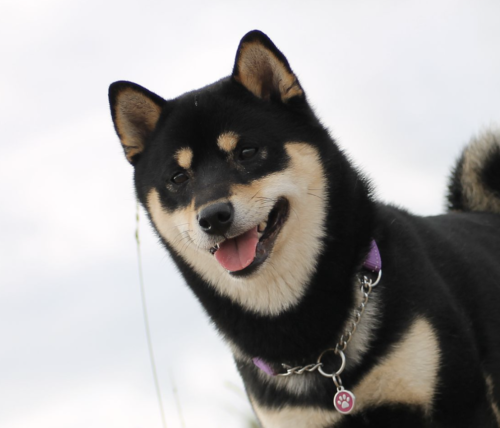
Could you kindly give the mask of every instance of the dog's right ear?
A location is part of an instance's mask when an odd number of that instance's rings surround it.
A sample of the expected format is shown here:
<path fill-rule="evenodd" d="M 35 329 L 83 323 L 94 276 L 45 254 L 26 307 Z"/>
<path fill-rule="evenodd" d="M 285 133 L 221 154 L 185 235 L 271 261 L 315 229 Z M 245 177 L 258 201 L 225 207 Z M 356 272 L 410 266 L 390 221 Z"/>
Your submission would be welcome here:
<path fill-rule="evenodd" d="M 142 87 L 133 83 L 124 81 L 119 81 L 110 85 L 109 90 L 109 99 L 112 117 L 114 126 L 125 152 L 126 157 L 132 165 L 145 147 L 145 143 L 154 130 L 159 119 L 162 109 L 166 102 L 164 99 Z"/>

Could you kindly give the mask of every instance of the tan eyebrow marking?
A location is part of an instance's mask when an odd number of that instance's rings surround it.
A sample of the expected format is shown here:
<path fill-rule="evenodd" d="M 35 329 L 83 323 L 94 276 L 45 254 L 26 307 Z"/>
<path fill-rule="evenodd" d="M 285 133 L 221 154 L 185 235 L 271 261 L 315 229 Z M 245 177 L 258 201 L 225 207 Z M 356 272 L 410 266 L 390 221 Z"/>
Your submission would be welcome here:
<path fill-rule="evenodd" d="M 220 135 L 217 140 L 217 144 L 220 149 L 225 152 L 230 153 L 235 148 L 239 138 L 239 136 L 233 132 L 225 132 Z"/>
<path fill-rule="evenodd" d="M 193 155 L 193 151 L 189 148 L 181 148 L 175 153 L 174 157 L 177 162 L 181 167 L 185 169 L 189 169 L 191 166 Z"/>

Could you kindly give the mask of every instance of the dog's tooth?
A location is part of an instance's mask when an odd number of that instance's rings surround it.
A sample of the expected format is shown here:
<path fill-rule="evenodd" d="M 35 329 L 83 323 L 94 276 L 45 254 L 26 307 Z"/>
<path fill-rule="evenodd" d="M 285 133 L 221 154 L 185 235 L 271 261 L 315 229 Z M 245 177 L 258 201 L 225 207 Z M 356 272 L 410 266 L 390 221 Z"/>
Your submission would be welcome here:
<path fill-rule="evenodd" d="M 261 222 L 258 226 L 258 232 L 263 233 L 267 226 L 267 223 L 268 222 L 265 221 Z"/>

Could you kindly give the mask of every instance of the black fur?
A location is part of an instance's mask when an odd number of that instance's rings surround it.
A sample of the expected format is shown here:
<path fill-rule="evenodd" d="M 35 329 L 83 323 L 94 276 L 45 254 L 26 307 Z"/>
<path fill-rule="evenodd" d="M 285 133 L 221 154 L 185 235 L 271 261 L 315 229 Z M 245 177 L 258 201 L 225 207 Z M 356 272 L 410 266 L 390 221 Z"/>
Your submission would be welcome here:
<path fill-rule="evenodd" d="M 482 171 L 481 177 L 484 182 L 486 186 L 490 191 L 494 192 L 496 197 L 500 199 L 500 173 L 499 175 L 500 167 L 500 142 L 499 145 L 493 148 L 488 159 L 487 160 Z"/>
<path fill-rule="evenodd" d="M 419 317 L 426 319 L 435 331 L 439 342 L 440 363 L 431 413 L 425 413 L 420 406 L 386 404 L 344 417 L 336 427 L 497 427 L 484 376 L 489 375 L 493 384 L 493 401 L 500 404 L 500 215 L 492 213 L 455 213 L 425 218 L 373 201 L 368 182 L 348 161 L 316 117 L 304 96 L 297 96 L 283 103 L 273 87 L 265 90 L 274 94 L 268 100 L 258 98 L 235 80 L 236 66 L 232 76 L 201 89 L 165 102 L 142 88 L 137 90 L 164 108 L 155 130 L 145 137 L 145 150 L 134 160 L 137 197 L 145 207 L 150 189 L 158 189 L 163 207 L 171 211 L 187 207 L 194 201 L 195 208 L 227 195 L 230 183 L 248 184 L 257 178 L 288 168 L 290 162 L 283 144 L 292 141 L 305 141 L 319 150 L 327 180 L 328 211 L 322 251 L 304 296 L 297 305 L 273 318 L 246 310 L 230 299 L 219 294 L 196 273 L 180 252 L 160 236 L 187 282 L 221 333 L 249 356 L 259 356 L 278 369 L 280 364 L 299 365 L 314 362 L 321 351 L 335 346 L 354 303 L 353 284 L 373 238 L 379 246 L 383 262 L 383 280 L 374 291 L 379 305 L 379 315 L 369 351 L 356 366 L 348 368 L 341 378 L 351 389 L 385 357 Z M 296 395 L 263 380 L 255 366 L 246 359 L 235 359 L 250 395 L 262 406 L 277 409 L 287 406 L 308 406 L 330 410 L 335 389 L 331 380 L 314 373 L 303 376 L 315 377 L 316 386 L 306 394 Z M 243 171 L 227 167 L 225 155 L 216 147 L 215 139 L 227 130 L 242 135 L 235 152 L 251 146 L 267 152 L 267 157 L 246 163 Z M 197 176 L 180 185 L 173 185 L 171 179 L 180 170 L 173 157 L 178 149 L 188 147 L 201 156 L 194 156 L 192 168 Z M 500 187 L 500 155 L 498 151 L 485 165 L 483 181 L 497 191 Z M 461 175 L 462 162 L 459 162 L 450 185 L 449 207 L 463 210 Z M 251 32 L 243 40 L 259 42 L 279 59 L 291 74 L 291 69 L 283 54 L 261 32 Z M 118 92 L 129 84 L 120 82 L 110 87 L 110 102 L 114 113 Z"/>
<path fill-rule="evenodd" d="M 461 180 L 463 173 L 463 169 L 464 155 L 463 153 L 457 162 L 452 172 L 448 186 L 447 205 L 448 210 L 454 210 L 465 211 L 467 205 L 464 199 L 464 192 Z"/>

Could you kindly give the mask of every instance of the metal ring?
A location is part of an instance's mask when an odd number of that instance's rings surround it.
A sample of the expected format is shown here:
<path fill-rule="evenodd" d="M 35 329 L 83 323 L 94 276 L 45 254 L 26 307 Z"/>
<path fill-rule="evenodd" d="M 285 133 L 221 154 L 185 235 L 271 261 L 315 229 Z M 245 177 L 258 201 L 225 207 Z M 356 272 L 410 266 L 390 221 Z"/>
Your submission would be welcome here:
<path fill-rule="evenodd" d="M 361 292 L 362 292 L 366 302 L 367 300 L 368 302 L 369 295 L 372 291 L 373 288 L 371 279 L 363 283 L 361 287 Z"/>
<path fill-rule="evenodd" d="M 332 376 L 333 381 L 338 390 L 344 389 L 343 388 L 342 382 L 340 376 L 336 375 Z"/>
<path fill-rule="evenodd" d="M 358 323 L 352 322 L 351 333 L 351 338 L 352 336 L 352 335 L 356 332 Z"/>
<path fill-rule="evenodd" d="M 372 285 L 371 283 L 371 287 L 373 288 L 378 285 L 381 279 L 382 275 L 382 270 L 379 270 L 377 279 L 376 280 Z"/>
<path fill-rule="evenodd" d="M 358 308 L 357 312 L 358 312 L 362 315 L 364 312 L 366 308 L 366 306 L 368 302 L 368 297 L 365 297 L 364 301 L 362 302 Z"/>
<path fill-rule="evenodd" d="M 324 376 L 333 378 L 334 376 L 338 376 L 344 371 L 346 363 L 346 358 L 342 350 L 338 349 L 330 348 L 321 353 L 317 361 L 318 364 L 321 363 L 321 360 L 325 353 L 329 352 L 333 352 L 341 357 L 342 362 L 341 363 L 341 367 L 334 373 L 327 373 L 323 370 L 321 366 L 319 368 L 318 366 L 318 371 Z"/>

